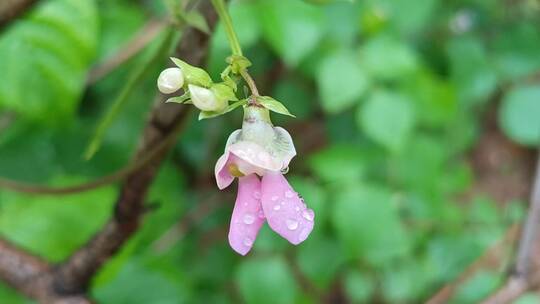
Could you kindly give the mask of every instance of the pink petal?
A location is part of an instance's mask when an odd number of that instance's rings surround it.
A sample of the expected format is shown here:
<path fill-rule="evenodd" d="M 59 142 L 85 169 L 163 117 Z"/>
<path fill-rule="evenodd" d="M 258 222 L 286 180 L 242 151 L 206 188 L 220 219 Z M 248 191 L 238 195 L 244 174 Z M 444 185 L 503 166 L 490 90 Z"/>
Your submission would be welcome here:
<path fill-rule="evenodd" d="M 314 225 L 314 214 L 313 210 L 307 208 L 303 201 L 292 188 L 282 174 L 278 172 L 267 172 L 262 179 L 262 206 L 269 225 L 273 230 L 293 244 L 297 245 L 302 242 L 308 237 L 312 230 Z"/>
<path fill-rule="evenodd" d="M 219 189 L 223 189 L 227 187 L 233 182 L 234 178 L 230 173 L 227 167 L 227 164 L 231 161 L 230 159 L 232 155 L 228 152 L 224 152 L 226 153 L 220 157 L 216 163 L 215 170 L 215 176 L 217 185 Z"/>
<path fill-rule="evenodd" d="M 258 232 L 265 220 L 261 205 L 261 184 L 259 178 L 254 174 L 239 178 L 239 184 L 237 197 L 231 220 L 229 235 L 229 242 L 232 248 L 241 255 L 247 254 L 250 250 L 257 236 Z"/>
<path fill-rule="evenodd" d="M 255 168 L 260 168 L 261 174 L 264 170 L 279 171 L 282 167 L 283 163 L 282 160 L 272 156 L 265 148 L 258 144 L 253 142 L 247 141 L 239 141 L 227 147 L 229 151 L 236 156 L 251 165 Z"/>

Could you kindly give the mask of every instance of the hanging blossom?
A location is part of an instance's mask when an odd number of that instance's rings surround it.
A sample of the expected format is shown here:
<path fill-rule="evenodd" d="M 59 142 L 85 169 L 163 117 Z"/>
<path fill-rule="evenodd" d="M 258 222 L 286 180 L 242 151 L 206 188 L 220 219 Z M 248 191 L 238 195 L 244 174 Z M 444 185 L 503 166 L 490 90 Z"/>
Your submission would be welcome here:
<path fill-rule="evenodd" d="M 169 98 L 167 102 L 192 104 L 201 111 L 199 119 L 210 118 L 225 114 L 240 106 L 244 107 L 244 117 L 241 129 L 234 131 L 228 138 L 224 153 L 218 160 L 215 167 L 215 174 L 218 187 L 223 189 L 229 186 L 238 177 L 238 193 L 232 215 L 228 239 L 231 246 L 235 251 L 243 255 L 247 254 L 252 247 L 259 231 L 266 220 L 270 228 L 296 246 L 308 237 L 314 227 L 314 212 L 306 206 L 303 199 L 292 188 L 284 176 L 291 160 L 297 154 L 290 135 L 285 129 L 273 126 L 270 120 L 269 109 L 277 113 L 293 116 L 279 101 L 267 96 L 254 96 L 238 101 L 235 95 L 236 86 L 226 73 L 222 73 L 223 82 L 215 84 L 204 70 L 190 65 L 176 58 L 171 58 L 178 67 L 165 69 L 158 78 L 157 83 L 158 89 L 165 94 L 172 94 L 183 89 L 183 95 Z M 236 103 L 229 104 L 232 100 Z"/>
<path fill-rule="evenodd" d="M 251 249 L 259 231 L 266 220 L 270 228 L 293 244 L 297 245 L 305 240 L 312 231 L 314 224 L 314 210 L 308 209 L 301 196 L 294 191 L 283 175 L 288 169 L 289 162 L 296 154 L 295 148 L 290 135 L 286 130 L 280 127 L 273 127 L 267 109 L 258 104 L 250 104 L 245 107 L 244 118 L 242 128 L 233 132 L 228 138 L 224 153 L 218 160 L 215 167 L 215 174 L 218 187 L 222 189 L 227 187 L 238 177 L 238 192 L 231 220 L 228 238 L 231 246 L 234 250 L 242 255 L 247 254 Z"/>

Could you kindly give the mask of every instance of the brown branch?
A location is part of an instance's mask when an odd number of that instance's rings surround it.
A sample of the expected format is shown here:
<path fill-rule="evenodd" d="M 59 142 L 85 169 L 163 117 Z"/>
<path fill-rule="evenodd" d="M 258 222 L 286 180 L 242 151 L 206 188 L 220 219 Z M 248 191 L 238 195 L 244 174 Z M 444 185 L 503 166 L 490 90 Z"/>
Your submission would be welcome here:
<path fill-rule="evenodd" d="M 65 294 L 76 294 L 84 292 L 93 276 L 107 259 L 116 253 L 137 229 L 143 209 L 143 202 L 149 188 L 166 153 L 166 150 L 145 168 L 137 171 L 130 175 L 123 186 L 119 197 L 116 203 L 114 215 L 100 232 L 96 234 L 88 243 L 78 250 L 68 259 L 57 267 L 54 284 L 57 289 Z M 162 97 L 156 103 L 142 137 L 140 146 L 135 156 L 135 160 L 140 159 L 142 155 L 167 138 L 169 134 L 178 132 L 178 127 L 187 117 L 188 112 L 186 107 L 175 105 L 165 104 Z M 184 33 L 181 41 L 176 50 L 176 56 L 195 65 L 202 65 L 205 58 L 209 37 L 205 34 L 194 29 L 188 29 Z M 218 19 L 208 2 L 203 2 L 201 10 L 212 29 Z"/>
<path fill-rule="evenodd" d="M 87 303 L 91 302 L 85 295 L 91 280 L 94 275 L 107 260 L 116 253 L 129 238 L 137 231 L 144 209 L 143 203 L 148 190 L 154 179 L 160 165 L 173 144 L 172 140 L 166 144 L 166 148 L 159 152 L 144 168 L 140 168 L 127 176 L 115 205 L 114 214 L 101 230 L 96 233 L 93 238 L 75 252 L 63 262 L 52 267 L 40 259 L 32 256 L 10 244 L 4 241 L 0 241 L 0 277 L 22 293 L 43 303 Z M 156 101 L 141 139 L 139 148 L 134 156 L 134 163 L 140 162 L 152 149 L 178 134 L 183 124 L 187 120 L 189 112 L 187 107 L 163 103 L 164 99 L 160 96 Z M 205 58 L 209 36 L 194 29 L 186 29 L 180 42 L 176 49 L 175 55 L 195 65 L 202 65 Z M 201 10 L 212 29 L 218 19 L 208 1 L 201 3 Z"/>
<path fill-rule="evenodd" d="M 0 29 L 7 25 L 16 18 L 31 8 L 38 0 L 2 0 L 0 3 Z"/>

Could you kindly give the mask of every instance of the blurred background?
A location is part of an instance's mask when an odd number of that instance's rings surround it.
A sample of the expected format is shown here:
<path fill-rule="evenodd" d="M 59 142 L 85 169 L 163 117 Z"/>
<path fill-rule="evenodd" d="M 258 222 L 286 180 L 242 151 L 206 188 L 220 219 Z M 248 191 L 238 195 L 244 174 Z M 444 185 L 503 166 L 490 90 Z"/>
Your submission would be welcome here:
<path fill-rule="evenodd" d="M 468 266 L 496 245 L 496 255 L 464 276 L 445 300 L 450 303 L 478 303 L 504 282 L 517 234 L 516 226 L 526 214 L 535 158 L 533 149 L 540 137 L 540 1 L 534 0 L 415 0 L 358 0 L 354 2 L 325 0 L 234 0 L 230 7 L 233 21 L 260 91 L 283 102 L 298 119 L 274 115 L 273 122 L 290 130 L 298 151 L 287 177 L 316 214 L 316 226 L 308 240 L 295 248 L 264 225 L 251 253 L 243 258 L 229 248 L 227 234 L 237 186 L 218 192 L 213 175 L 214 163 L 221 154 L 228 134 L 240 126 L 241 110 L 210 120 L 198 121 L 194 112 L 153 186 L 147 202 L 159 206 L 147 214 L 137 235 L 99 272 L 92 285 L 91 294 L 99 303 L 423 303 L 435 295 L 443 286 L 458 279 Z M 81 157 L 103 115 L 135 72 L 154 55 L 164 37 L 165 4 L 157 0 L 42 0 L 27 14 L 0 31 L 0 176 L 16 180 L 54 186 L 70 185 L 98 178 L 124 166 L 131 158 L 155 95 L 157 74 L 167 65 L 166 56 L 155 62 L 136 83 L 120 114 L 106 131 L 102 147 L 89 162 Z M 53 261 L 61 261 L 97 231 L 110 215 L 118 189 L 117 185 L 69 196 L 37 196 L 0 190 L 0 232 L 3 237 Z M 217 81 L 230 52 L 223 29 L 218 25 L 207 61 L 207 69 Z M 30 302 L 0 282 L 0 303 L 26 303 Z M 522 296 L 516 303 L 540 303 L 540 297 L 533 291 Z"/>

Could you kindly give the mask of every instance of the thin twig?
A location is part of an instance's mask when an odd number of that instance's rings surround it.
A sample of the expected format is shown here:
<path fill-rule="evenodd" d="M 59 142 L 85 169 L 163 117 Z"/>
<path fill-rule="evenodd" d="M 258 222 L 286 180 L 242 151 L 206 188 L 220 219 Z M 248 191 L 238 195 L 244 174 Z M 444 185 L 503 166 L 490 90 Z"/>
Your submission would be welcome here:
<path fill-rule="evenodd" d="M 158 34 L 165 28 L 166 24 L 159 20 L 152 19 L 145 24 L 127 43 L 119 48 L 119 50 L 102 62 L 98 64 L 89 72 L 86 83 L 89 86 L 95 83 L 127 61 L 136 55 L 155 39 Z"/>
<path fill-rule="evenodd" d="M 531 255 L 533 251 L 533 246 L 538 237 L 538 229 L 540 229 L 540 153 L 539 151 L 537 161 L 536 170 L 533 187 L 531 194 L 529 210 L 520 241 L 516 263 L 514 271 L 516 276 L 528 277 L 531 261 Z"/>

